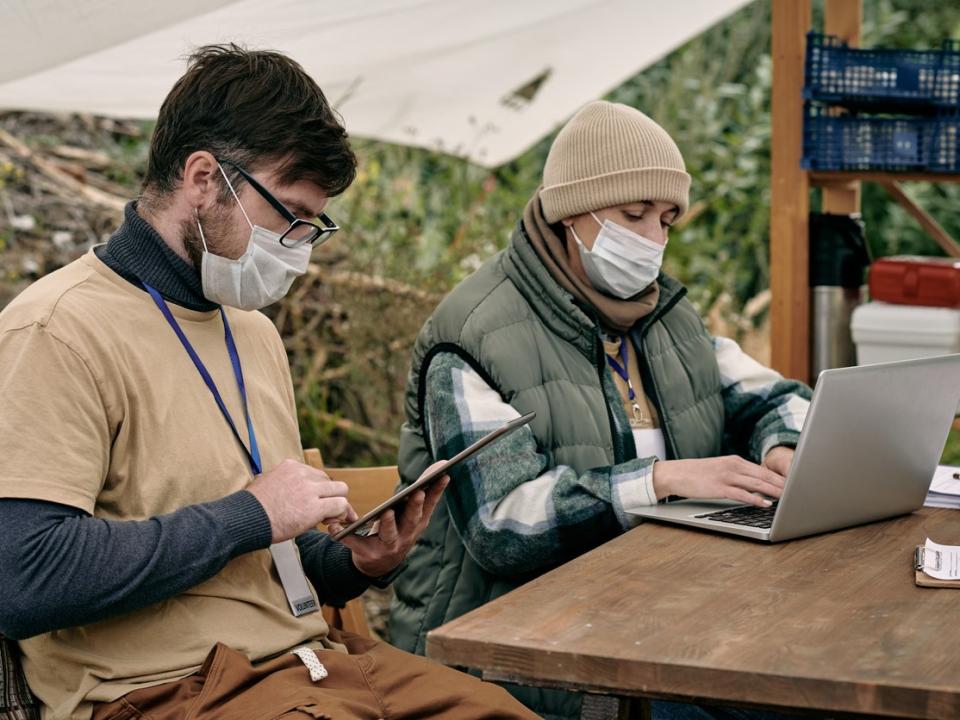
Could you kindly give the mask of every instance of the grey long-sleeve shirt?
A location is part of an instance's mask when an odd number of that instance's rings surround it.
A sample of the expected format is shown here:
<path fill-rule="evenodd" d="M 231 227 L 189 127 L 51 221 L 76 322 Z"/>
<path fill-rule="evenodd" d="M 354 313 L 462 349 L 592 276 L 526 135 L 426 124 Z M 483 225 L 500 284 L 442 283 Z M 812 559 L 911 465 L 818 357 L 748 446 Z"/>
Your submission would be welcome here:
<path fill-rule="evenodd" d="M 233 557 L 270 546 L 272 531 L 265 510 L 251 493 L 242 491 L 216 501 L 189 506 L 169 514 L 140 521 L 109 521 L 95 518 L 76 508 L 44 501 L 0 498 L 0 633 L 18 640 L 55 629 L 87 624 L 144 607 L 176 595 L 216 575 Z M 132 202 L 126 209 L 124 223 L 98 255 L 110 268 L 131 282 L 147 281 L 170 301 L 195 310 L 209 310 L 217 307 L 203 297 L 199 273 L 169 249 L 149 224 L 139 217 Z M 350 549 L 315 530 L 296 538 L 304 568 L 324 604 L 341 605 L 362 593 L 373 581 L 354 567 Z"/>
<path fill-rule="evenodd" d="M 94 518 L 75 508 L 45 501 L 0 499 L 0 576 L 3 588 L 0 603 L 0 633 L 17 640 L 60 628 L 84 625 L 138 609 L 176 595 L 216 575 L 233 557 L 270 546 L 271 528 L 264 509 L 251 493 L 242 491 L 213 502 L 189 506 L 169 514 L 140 521 L 111 521 Z M 305 570 L 324 604 L 341 605 L 365 591 L 371 581 L 354 567 L 349 549 L 316 530 L 296 538 Z"/>

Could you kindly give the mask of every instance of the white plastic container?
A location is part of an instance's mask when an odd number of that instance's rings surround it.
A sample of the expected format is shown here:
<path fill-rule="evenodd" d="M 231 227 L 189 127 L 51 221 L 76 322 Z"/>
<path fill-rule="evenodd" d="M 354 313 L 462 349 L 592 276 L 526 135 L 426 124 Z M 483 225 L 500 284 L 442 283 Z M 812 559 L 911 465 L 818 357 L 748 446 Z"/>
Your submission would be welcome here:
<path fill-rule="evenodd" d="M 870 302 L 859 306 L 854 310 L 851 321 L 852 338 L 857 347 L 857 359 L 858 365 L 935 356 L 960 352 L 960 310 L 948 308 L 901 305 L 878 302 Z"/>

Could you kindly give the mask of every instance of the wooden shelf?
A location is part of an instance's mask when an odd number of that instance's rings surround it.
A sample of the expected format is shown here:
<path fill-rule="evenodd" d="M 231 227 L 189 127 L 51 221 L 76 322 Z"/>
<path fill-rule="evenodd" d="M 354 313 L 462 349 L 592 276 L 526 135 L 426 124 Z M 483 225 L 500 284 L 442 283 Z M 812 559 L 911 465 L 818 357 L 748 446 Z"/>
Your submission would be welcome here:
<path fill-rule="evenodd" d="M 927 173 L 914 171 L 904 172 L 862 171 L 808 171 L 810 184 L 817 187 L 825 187 L 848 184 L 852 182 L 862 181 L 879 182 L 914 182 L 912 181 L 943 183 L 960 183 L 960 173 Z"/>
<path fill-rule="evenodd" d="M 877 183 L 916 220 L 949 256 L 960 257 L 960 245 L 899 186 L 902 182 L 960 183 L 960 173 L 853 171 L 808 171 L 801 168 L 804 69 L 806 33 L 812 22 L 812 0 L 772 0 L 772 46 L 773 78 L 771 98 L 771 193 L 770 212 L 771 358 L 773 367 L 787 377 L 811 381 L 812 371 L 809 267 L 809 188 L 816 187 L 821 193 L 821 212 L 844 215 L 859 213 L 861 209 L 861 185 L 864 181 Z M 862 22 L 862 0 L 823 0 L 824 31 L 855 47 L 859 45 Z"/>

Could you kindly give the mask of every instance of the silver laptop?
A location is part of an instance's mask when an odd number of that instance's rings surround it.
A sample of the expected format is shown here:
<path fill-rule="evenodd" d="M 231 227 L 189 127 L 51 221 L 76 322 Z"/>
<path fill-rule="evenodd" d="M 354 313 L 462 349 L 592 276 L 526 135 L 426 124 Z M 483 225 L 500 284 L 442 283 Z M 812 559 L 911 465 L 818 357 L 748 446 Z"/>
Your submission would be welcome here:
<path fill-rule="evenodd" d="M 684 500 L 645 508 L 636 514 L 647 519 L 682 524 L 769 542 L 775 542 L 825 532 L 912 512 L 922 506 L 960 401 L 960 354 L 823 371 L 820 375 L 782 497 L 772 508 L 757 508 L 729 501 Z"/>

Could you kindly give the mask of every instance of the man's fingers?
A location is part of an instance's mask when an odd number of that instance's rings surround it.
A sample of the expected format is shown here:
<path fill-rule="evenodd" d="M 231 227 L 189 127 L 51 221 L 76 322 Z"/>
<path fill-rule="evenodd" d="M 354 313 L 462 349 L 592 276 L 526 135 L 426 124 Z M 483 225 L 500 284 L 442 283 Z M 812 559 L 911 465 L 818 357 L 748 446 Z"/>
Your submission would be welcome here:
<path fill-rule="evenodd" d="M 343 530 L 347 525 L 335 520 L 328 524 L 327 525 L 327 533 L 331 538 Z M 340 539 L 339 542 L 353 549 L 354 543 L 357 539 L 356 535 L 350 534 Z"/>
<path fill-rule="evenodd" d="M 429 474 L 435 470 L 439 467 L 444 464 L 444 461 L 438 461 L 433 463 L 424 471 L 420 477 L 422 477 Z"/>
<path fill-rule="evenodd" d="M 356 516 L 355 512 L 344 497 L 338 497 L 320 498 L 317 501 L 317 514 L 320 521 L 329 526 L 332 522 L 348 518 L 351 513 Z"/>
<path fill-rule="evenodd" d="M 318 481 L 316 491 L 319 498 L 345 497 L 348 495 L 349 487 L 346 483 L 329 480 L 331 481 L 319 482 Z"/>
<path fill-rule="evenodd" d="M 358 553 L 362 545 L 364 538 L 360 538 L 353 534 L 349 534 L 340 539 L 338 542 L 348 547 L 354 553 Z"/>
<path fill-rule="evenodd" d="M 449 484 L 450 480 L 449 476 L 444 476 L 431 485 L 428 490 L 422 510 L 421 520 L 425 526 L 440 500 L 444 491 Z"/>
<path fill-rule="evenodd" d="M 449 485 L 450 479 L 449 475 L 445 475 L 429 485 L 426 490 L 426 506 L 432 501 L 435 504 L 447 486 Z"/>
<path fill-rule="evenodd" d="M 395 546 L 399 540 L 400 534 L 397 526 L 396 517 L 392 510 L 388 510 L 380 516 L 378 534 L 380 539 L 386 546 Z"/>
<path fill-rule="evenodd" d="M 419 490 L 409 497 L 403 507 L 399 521 L 399 526 L 404 529 L 415 526 L 419 521 L 422 515 L 425 499 L 425 494 L 423 490 Z"/>

